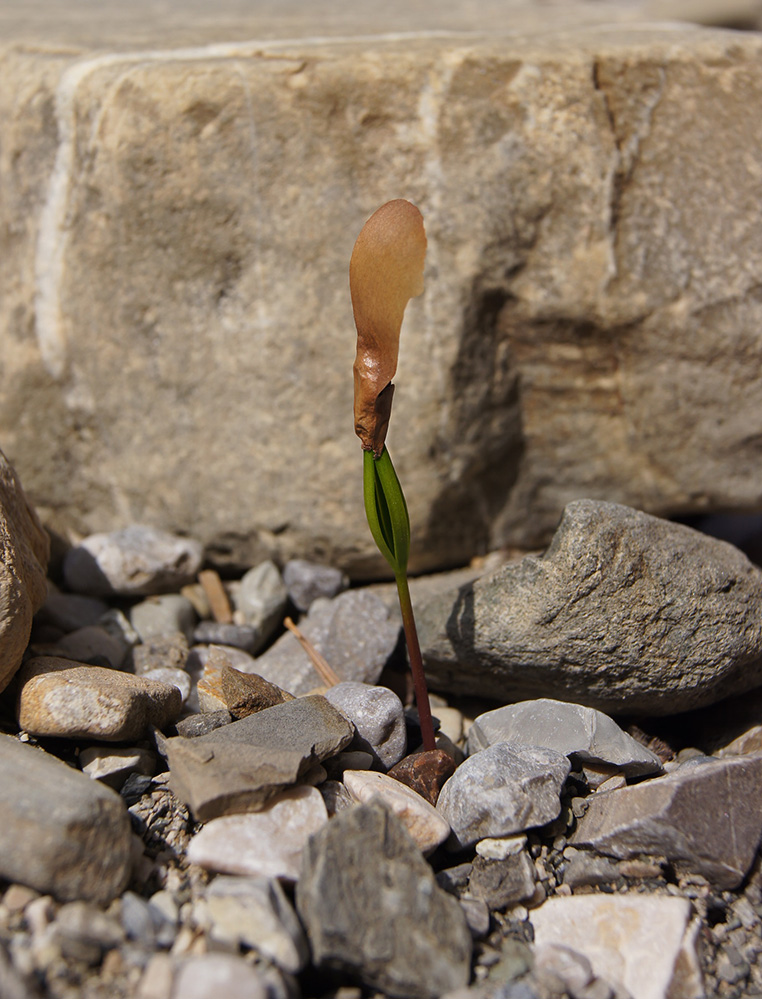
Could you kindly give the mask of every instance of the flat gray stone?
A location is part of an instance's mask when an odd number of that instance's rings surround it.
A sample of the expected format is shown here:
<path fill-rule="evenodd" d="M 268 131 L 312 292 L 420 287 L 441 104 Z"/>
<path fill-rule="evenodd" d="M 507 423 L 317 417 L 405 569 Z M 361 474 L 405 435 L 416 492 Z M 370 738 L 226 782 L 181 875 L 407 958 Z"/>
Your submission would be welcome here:
<path fill-rule="evenodd" d="M 283 890 L 277 880 L 260 876 L 240 877 L 220 875 L 211 882 L 204 894 L 211 920 L 210 934 L 212 938 L 253 948 L 287 972 L 295 974 L 302 970 L 307 963 L 309 955 L 306 937 L 297 917 Z"/>
<path fill-rule="evenodd" d="M 323 656 L 341 679 L 374 684 L 398 643 L 400 628 L 399 617 L 389 611 L 380 598 L 368 590 L 350 590 L 331 600 L 319 599 L 313 603 L 307 616 L 299 625 L 304 635 Z M 287 632 L 256 660 L 256 672 L 296 696 L 310 692 L 323 684 L 309 657 L 293 634 Z"/>
<path fill-rule="evenodd" d="M 63 564 L 64 577 L 68 588 L 75 592 L 98 596 L 116 594 L 126 596 L 147 595 L 176 590 L 193 580 L 201 565 L 203 547 L 195 540 L 176 536 L 149 526 L 135 525 L 108 533 L 92 534 L 67 552 Z"/>
<path fill-rule="evenodd" d="M 325 695 L 328 701 L 345 714 L 354 726 L 356 733 L 351 746 L 353 750 L 369 752 L 374 760 L 387 770 L 401 760 L 407 751 L 407 737 L 404 708 L 398 696 L 388 688 L 350 681 L 344 681 L 328 689 Z"/>
<path fill-rule="evenodd" d="M 0 735 L 0 811 L 4 819 L 0 823 L 0 876 L 9 881 L 27 885 L 44 894 L 49 893 L 62 901 L 85 900 L 107 904 L 125 888 L 131 872 L 131 826 L 124 802 L 114 791 L 78 772 L 54 757 L 5 735 Z"/>
<path fill-rule="evenodd" d="M 342 811 L 310 839 L 304 851 L 296 895 L 296 908 L 307 932 L 315 965 L 342 969 L 360 977 L 363 983 L 388 995 L 408 999 L 435 999 L 444 993 L 467 984 L 470 976 L 471 936 L 458 901 L 437 886 L 432 871 L 398 819 L 378 802 Z"/>
<path fill-rule="evenodd" d="M 176 633 L 182 633 L 186 639 L 190 640 L 197 619 L 195 610 L 190 600 L 178 593 L 168 593 L 150 597 L 134 605 L 130 611 L 130 621 L 144 643 Z"/>
<path fill-rule="evenodd" d="M 587 799 L 588 807 L 570 841 L 575 846 L 588 846 L 613 857 L 624 859 L 643 854 L 666 856 L 679 871 L 700 874 L 719 889 L 732 889 L 740 884 L 751 866 L 762 836 L 762 812 L 749 804 L 758 801 L 762 790 L 762 754 L 714 761 L 695 767 L 682 767 L 674 773 L 619 790 L 594 794 Z"/>
<path fill-rule="evenodd" d="M 491 910 L 502 909 L 530 899 L 534 895 L 536 880 L 536 871 L 534 863 L 525 849 L 502 859 L 488 859 L 477 855 L 474 861 L 469 875 L 468 892 L 476 898 L 484 900 L 489 906 Z"/>
<path fill-rule="evenodd" d="M 166 745 L 171 774 L 170 787 L 192 810 L 197 819 L 203 821 L 226 814 L 261 809 L 273 795 L 306 774 L 315 763 L 338 752 L 351 742 L 354 732 L 348 720 L 322 696 L 316 695 L 279 704 L 194 738 L 175 737 L 167 740 Z"/>
<path fill-rule="evenodd" d="M 323 598 L 331 599 L 347 588 L 350 580 L 341 570 L 331 566 L 313 562 L 303 559 L 292 559 L 286 563 L 283 573 L 283 579 L 287 587 L 289 598 L 299 611 L 306 612 L 316 599 Z"/>
<path fill-rule="evenodd" d="M 143 738 L 152 725 L 161 730 L 178 717 L 183 699 L 178 688 L 161 682 L 131 675 L 114 669 L 85 665 L 58 657 L 36 657 L 26 661 L 19 675 L 19 689 L 17 701 L 17 719 L 21 728 L 35 735 L 52 736 L 75 739 L 88 738 L 105 741 L 131 741 Z"/>
<path fill-rule="evenodd" d="M 278 568 L 271 560 L 265 560 L 244 574 L 239 584 L 234 590 L 235 607 L 243 616 L 245 622 L 257 630 L 259 637 L 258 644 L 253 651 L 257 651 L 269 640 L 273 633 L 282 623 L 289 593 Z"/>
<path fill-rule="evenodd" d="M 237 955 L 217 953 L 187 956 L 179 962 L 173 978 L 170 999 L 206 999 L 215 994 L 223 995 L 228 999 L 268 999 L 270 993 L 265 976 L 256 968 Z"/>
<path fill-rule="evenodd" d="M 20 665 L 31 634 L 33 616 L 46 599 L 46 574 L 50 543 L 35 511 L 26 496 L 15 470 L 0 451 L 0 692 L 7 686 Z"/>
<path fill-rule="evenodd" d="M 541 698 L 498 708 L 478 716 L 469 730 L 467 745 L 470 754 L 498 742 L 506 742 L 514 745 L 541 746 L 569 756 L 576 766 L 590 763 L 611 765 L 630 777 L 645 776 L 663 772 L 663 766 L 657 755 L 624 732 L 611 718 L 599 711 L 576 704 L 545 698 Z"/>
<path fill-rule="evenodd" d="M 80 628 L 65 635 L 55 643 L 56 653 L 81 663 L 93 662 L 119 669 L 125 661 L 130 650 L 130 645 L 122 638 L 117 637 L 113 632 L 97 625 L 91 625 Z"/>
<path fill-rule="evenodd" d="M 186 637 L 180 632 L 175 632 L 146 641 L 134 647 L 131 653 L 131 664 L 134 672 L 139 675 L 158 669 L 164 669 L 168 668 L 184 670 L 187 666 L 190 651 Z"/>
<path fill-rule="evenodd" d="M 688 528 L 618 505 L 588 499 L 569 503 L 550 547 L 542 557 L 527 556 L 449 594 L 415 606 L 426 671 L 434 687 L 509 700 L 554 696 L 611 713 L 671 714 L 711 703 L 762 684 L 762 573 L 737 548 Z"/>
<path fill-rule="evenodd" d="M 571 768 L 566 756 L 549 749 L 518 746 L 498 743 L 466 759 L 442 788 L 436 807 L 451 826 L 453 845 L 459 848 L 466 847 L 486 837 L 503 837 L 545 824 L 558 817 L 561 809 L 560 792 Z"/>

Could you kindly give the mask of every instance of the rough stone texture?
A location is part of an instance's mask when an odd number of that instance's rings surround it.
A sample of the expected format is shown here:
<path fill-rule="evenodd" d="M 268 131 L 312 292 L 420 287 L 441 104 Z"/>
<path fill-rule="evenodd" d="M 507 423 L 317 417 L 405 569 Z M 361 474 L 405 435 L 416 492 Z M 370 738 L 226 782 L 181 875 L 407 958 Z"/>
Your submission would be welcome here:
<path fill-rule="evenodd" d="M 169 593 L 151 597 L 133 606 L 130 611 L 130 621 L 143 643 L 177 633 L 182 633 L 187 640 L 191 639 L 196 622 L 196 613 L 190 600 L 178 593 Z"/>
<path fill-rule="evenodd" d="M 273 877 L 293 882 L 298 879 L 303 849 L 310 836 L 316 833 L 328 820 L 328 814 L 321 794 L 316 788 L 300 786 L 282 791 L 258 812 L 217 817 L 208 822 L 191 841 L 187 855 L 189 861 L 214 871 L 239 875 Z"/>
<path fill-rule="evenodd" d="M 161 729 L 176 719 L 181 710 L 182 696 L 177 687 L 111 669 L 74 663 L 69 660 L 52 657 L 37 657 L 28 660 L 20 670 L 17 709 L 19 726 L 32 734 L 70 738 L 91 738 L 106 741 L 127 741 L 141 739 L 151 725 Z"/>
<path fill-rule="evenodd" d="M 349 581 L 344 573 L 332 566 L 314 563 L 304 559 L 291 559 L 284 565 L 283 580 L 287 587 L 289 598 L 300 612 L 307 611 L 314 600 L 322 597 L 331 599 L 347 588 Z"/>
<path fill-rule="evenodd" d="M 308 949 L 304 932 L 284 892 L 276 880 L 263 877 L 237 877 L 224 875 L 214 878 L 204 896 L 212 919 L 211 934 L 215 939 L 242 944 L 252 947 L 286 971 L 294 974 L 302 970 L 308 959 Z"/>
<path fill-rule="evenodd" d="M 315 763 L 338 752 L 351 742 L 354 732 L 347 719 L 320 695 L 293 700 L 268 708 L 194 738 L 174 737 L 165 743 L 171 772 L 170 787 L 190 807 L 201 822 L 225 814 L 261 809 L 272 796 L 307 773 Z"/>
<path fill-rule="evenodd" d="M 347 681 L 335 685 L 326 691 L 326 699 L 345 714 L 355 727 L 356 732 L 352 745 L 353 749 L 369 752 L 375 761 L 387 770 L 401 760 L 407 749 L 407 736 L 403 704 L 398 696 L 388 688 L 355 682 Z"/>
<path fill-rule="evenodd" d="M 760 101 L 762 39 L 684 27 L 635 27 L 632 19 L 676 15 L 674 4 L 507 4 L 480 6 L 477 31 L 471 3 L 368 13 L 367 5 L 316 6 L 303 21 L 228 5 L 225 14 L 146 17 L 140 4 L 54 18 L 16 13 L 3 33 L 3 279 L 0 287 L 5 376 L 0 402 L 0 434 L 47 518 L 85 534 L 140 520 L 197 534 L 221 558 L 251 565 L 257 553 L 308 554 L 361 575 L 380 566 L 363 518 L 357 444 L 351 432 L 351 370 L 354 336 L 345 275 L 352 242 L 369 213 L 390 196 L 408 196 L 423 209 L 430 243 L 426 292 L 408 309 L 390 442 L 412 509 L 414 567 L 453 564 L 490 545 L 546 538 L 568 498 L 589 493 L 658 511 L 756 507 L 761 405 L 759 276 L 762 238 L 748 206 L 756 203 L 761 136 L 747 114 Z M 319 490 L 292 487 L 306 454 Z M 367 39 L 391 26 L 419 34 Z M 219 446 L 232 437 L 246 448 Z"/>
<path fill-rule="evenodd" d="M 288 597 L 287 589 L 278 567 L 271 560 L 265 560 L 245 573 L 234 592 L 236 608 L 243 616 L 246 622 L 256 628 L 260 635 L 263 644 L 282 623 Z"/>
<path fill-rule="evenodd" d="M 606 854 L 622 859 L 644 854 L 666 856 L 678 870 L 700 874 L 718 888 L 734 888 L 743 880 L 753 861 L 762 836 L 762 814 L 748 803 L 758 801 L 762 779 L 762 755 L 706 762 L 698 766 L 683 767 L 675 773 L 611 792 L 597 793 L 588 799 L 588 807 L 570 841 L 576 846 L 590 846 Z"/>
<path fill-rule="evenodd" d="M 505 836 L 550 822 L 560 814 L 560 791 L 570 771 L 570 761 L 563 755 L 548 749 L 518 746 L 499 743 L 468 758 L 445 784 L 439 796 L 436 807 L 451 825 L 453 846 L 465 847 L 483 838 Z"/>
<path fill-rule="evenodd" d="M 296 894 L 297 910 L 307 931 L 315 964 L 343 968 L 360 977 L 365 984 L 389 995 L 411 999 L 435 999 L 447 991 L 465 985 L 470 973 L 471 937 L 458 902 L 437 886 L 432 872 L 400 822 L 379 802 L 341 811 L 326 827 L 310 839 L 305 849 Z"/>
<path fill-rule="evenodd" d="M 388 775 L 409 787 L 435 806 L 444 783 L 455 773 L 456 764 L 452 756 L 439 748 L 428 751 L 422 751 L 405 757 L 389 771 Z"/>
<path fill-rule="evenodd" d="M 399 618 L 385 606 L 382 600 L 372 592 L 363 589 L 346 592 L 331 600 L 317 599 L 300 626 L 302 633 L 323 656 L 342 680 L 374 684 L 397 645 L 400 631 Z M 278 639 L 271 648 L 256 660 L 255 671 L 271 682 L 296 695 L 306 694 L 323 684 L 309 657 L 293 634 L 288 631 Z"/>
<path fill-rule="evenodd" d="M 0 827 L 0 876 L 6 880 L 19 882 L 65 901 L 83 899 L 107 904 L 125 888 L 131 872 L 131 836 L 130 823 L 124 803 L 112 790 L 76 771 L 57 759 L 5 735 L 0 735 L 0 811 L 3 817 Z"/>
<path fill-rule="evenodd" d="M 592 895 L 550 899 L 531 914 L 537 948 L 553 944 L 563 945 L 588 957 L 595 973 L 616 986 L 623 986 L 634 999 L 702 999 L 704 992 L 696 948 L 699 921 L 691 921 L 691 907 L 689 899 L 633 895 L 626 896 Z"/>
<path fill-rule="evenodd" d="M 414 841 L 424 855 L 428 855 L 438 846 L 446 840 L 450 832 L 450 827 L 442 816 L 432 805 L 416 792 L 388 775 L 365 770 L 359 771 L 347 770 L 343 776 L 343 781 L 353 798 L 360 803 L 367 803 L 377 796 L 399 818 Z"/>
<path fill-rule="evenodd" d="M 475 858 L 469 877 L 468 888 L 470 894 L 487 902 L 492 910 L 504 908 L 531 898 L 535 892 L 536 872 L 533 861 L 524 849 L 517 853 L 501 859 L 487 859 L 480 855 Z"/>
<path fill-rule="evenodd" d="M 46 599 L 46 574 L 49 551 L 49 540 L 24 492 L 16 472 L 0 451 L 0 692 L 6 687 L 19 667 L 30 636 L 33 616 Z"/>
<path fill-rule="evenodd" d="M 542 557 L 530 556 L 501 568 L 452 594 L 417 603 L 416 614 L 426 670 L 434 687 L 513 700 L 550 695 L 613 713 L 669 714 L 689 710 L 758 686 L 762 681 L 762 573 L 735 547 L 690 529 L 616 504 L 580 500 L 569 503 L 551 545 Z"/>
<path fill-rule="evenodd" d="M 627 734 L 609 717 L 597 710 L 548 698 L 541 698 L 492 710 L 477 717 L 469 731 L 468 748 L 470 754 L 498 742 L 549 748 L 569 756 L 575 764 L 609 764 L 631 777 L 645 776 L 662 772 L 663 768 L 658 756 Z"/>
<path fill-rule="evenodd" d="M 67 585 L 73 591 L 93 595 L 115 595 L 131 596 L 156 594 L 177 589 L 193 580 L 201 564 L 202 547 L 196 540 L 176 536 L 147 525 L 135 524 L 116 531 L 92 534 L 66 552 L 63 564 L 64 577 Z"/>

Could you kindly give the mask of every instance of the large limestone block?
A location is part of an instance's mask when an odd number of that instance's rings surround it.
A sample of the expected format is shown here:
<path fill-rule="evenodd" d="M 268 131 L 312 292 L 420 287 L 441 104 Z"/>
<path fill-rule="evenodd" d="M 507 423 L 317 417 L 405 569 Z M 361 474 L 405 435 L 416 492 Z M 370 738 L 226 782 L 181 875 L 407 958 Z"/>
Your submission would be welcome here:
<path fill-rule="evenodd" d="M 49 539 L 26 495 L 14 470 L 0 451 L 0 691 L 6 687 L 18 669 L 30 637 L 33 615 L 42 605 L 46 596 L 46 574 L 49 551 Z"/>
<path fill-rule="evenodd" d="M 588 4 L 575 29 L 572 4 L 556 32 L 509 11 L 469 33 L 366 37 L 335 39 L 304 37 L 278 42 L 272 21 L 239 21 L 226 46 L 211 27 L 175 33 L 164 23 L 159 48 L 116 46 L 108 36 L 102 48 L 7 46 L 2 57 L 0 254 L 0 337 L 7 374 L 0 390 L 0 434 L 40 507 L 56 526 L 89 533 L 141 522 L 198 536 L 223 557 L 251 564 L 263 549 L 333 561 L 358 576 L 379 566 L 362 512 L 359 446 L 352 432 L 353 327 L 347 285 L 347 263 L 355 236 L 369 213 L 389 197 L 408 197 L 424 212 L 429 240 L 425 293 L 407 309 L 389 444 L 409 499 L 415 568 L 457 563 L 490 546 L 544 540 L 568 499 L 587 494 L 659 512 L 754 508 L 760 503 L 762 231 L 756 223 L 762 124 L 747 112 L 762 99 L 762 38 L 682 26 L 590 25 L 592 6 L 607 20 L 628 5 Z M 246 23 L 270 40 L 240 42 Z M 463 32 L 464 17 L 441 24 Z"/>

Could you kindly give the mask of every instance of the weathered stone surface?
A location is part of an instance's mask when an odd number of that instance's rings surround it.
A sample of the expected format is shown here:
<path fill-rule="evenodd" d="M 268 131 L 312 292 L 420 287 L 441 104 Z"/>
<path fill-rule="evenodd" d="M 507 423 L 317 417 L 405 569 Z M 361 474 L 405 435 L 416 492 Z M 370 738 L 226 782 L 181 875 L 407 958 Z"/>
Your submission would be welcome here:
<path fill-rule="evenodd" d="M 0 691 L 6 687 L 19 667 L 30 636 L 33 616 L 46 599 L 46 574 L 49 551 L 49 540 L 24 492 L 16 472 L 0 451 Z"/>
<path fill-rule="evenodd" d="M 111 669 L 74 663 L 69 660 L 52 657 L 37 657 L 28 660 L 20 670 L 17 715 L 19 726 L 32 734 L 70 738 L 91 738 L 106 741 L 128 741 L 142 738 L 151 724 L 161 729 L 177 718 L 183 700 L 177 687 Z"/>
<path fill-rule="evenodd" d="M 748 804 L 759 799 L 762 780 L 762 754 L 682 767 L 674 773 L 615 791 L 598 793 L 587 799 L 589 805 L 570 841 L 576 846 L 590 846 L 603 853 L 619 858 L 629 858 L 642 853 L 668 857 L 677 870 L 700 874 L 718 888 L 732 888 L 741 883 L 752 863 L 762 836 L 762 813 Z"/>
<path fill-rule="evenodd" d="M 346 771 L 343 776 L 343 782 L 355 800 L 364 804 L 377 797 L 399 818 L 418 847 L 425 856 L 446 840 L 450 832 L 450 826 L 438 811 L 427 801 L 413 790 L 386 774 L 363 770 L 364 771 Z"/>
<path fill-rule="evenodd" d="M 268 708 L 294 699 L 292 695 L 256 674 L 242 673 L 223 662 L 218 666 L 210 656 L 198 685 L 200 703 L 203 711 L 210 711 L 210 706 L 205 702 L 204 695 L 218 699 L 222 708 L 229 711 L 233 718 L 238 719 Z"/>
<path fill-rule="evenodd" d="M 353 749 L 369 752 L 384 769 L 388 769 L 399 762 L 407 750 L 407 733 L 403 706 L 398 696 L 388 688 L 350 681 L 346 681 L 335 685 L 326 691 L 326 698 L 349 718 L 356 730 L 352 745 Z"/>
<path fill-rule="evenodd" d="M 143 674 L 156 669 L 163 669 L 168 668 L 184 670 L 187 664 L 190 650 L 185 635 L 180 632 L 175 632 L 147 641 L 135 646 L 132 650 L 130 659 L 133 670 L 137 674 Z"/>
<path fill-rule="evenodd" d="M 436 807 L 450 824 L 455 847 L 465 847 L 485 837 L 502 837 L 550 822 L 560 814 L 560 791 L 571 769 L 569 761 L 565 756 L 549 749 L 518 746 L 499 743 L 468 758 L 445 784 L 439 796 Z"/>
<path fill-rule="evenodd" d="M 125 888 L 131 871 L 130 823 L 124 803 L 112 790 L 76 771 L 57 759 L 5 735 L 0 735 L 0 811 L 4 819 L 0 823 L 0 876 L 7 880 L 20 882 L 64 901 L 83 899 L 107 904 Z"/>
<path fill-rule="evenodd" d="M 239 875 L 258 875 L 292 881 L 298 879 L 303 849 L 310 836 L 319 831 L 329 818 L 322 795 L 316 788 L 300 786 L 281 791 L 258 812 L 222 816 L 211 820 L 193 838 L 188 848 L 188 860 L 213 871 Z"/>
<path fill-rule="evenodd" d="M 157 758 L 154 752 L 141 748 L 88 747 L 81 750 L 79 757 L 81 768 L 90 778 L 98 780 L 118 791 L 132 772 L 149 776 L 155 775 Z"/>
<path fill-rule="evenodd" d="M 115 594 L 129 596 L 160 593 L 177 589 L 192 580 L 200 567 L 202 556 L 202 546 L 195 540 L 176 536 L 146 525 L 131 525 L 122 529 L 111 532 L 92 534 L 67 552 L 63 564 L 64 576 L 68 587 L 73 591 L 93 595 L 106 595 Z"/>
<path fill-rule="evenodd" d="M 563 945 L 587 957 L 595 973 L 615 986 L 624 987 L 634 999 L 702 999 L 704 992 L 696 946 L 699 923 L 691 920 L 691 905 L 687 899 L 639 895 L 613 896 L 602 894 L 550 899 L 530 914 L 535 934 L 535 945 L 539 949 L 549 945 Z"/>
<path fill-rule="evenodd" d="M 182 633 L 187 640 L 191 638 L 196 621 L 196 613 L 190 599 L 178 593 L 168 593 L 150 597 L 133 606 L 130 611 L 130 621 L 144 643 L 159 638 L 178 633 Z"/>
<path fill-rule="evenodd" d="M 61 527 L 73 524 L 86 534 L 137 519 L 198 534 L 221 557 L 252 565 L 254 552 L 310 553 L 359 574 L 379 565 L 363 518 L 356 442 L 349 430 L 353 333 L 345 270 L 353 238 L 369 213 L 388 197 L 404 193 L 424 210 L 430 247 L 426 292 L 408 314 L 396 401 L 397 425 L 411 428 L 391 444 L 411 503 L 415 566 L 450 564 L 503 541 L 546 538 L 567 498 L 587 492 L 661 511 L 754 506 L 760 421 L 758 281 L 761 239 L 747 209 L 757 199 L 756 177 L 744 164 L 758 159 L 760 138 L 747 119 L 762 90 L 761 39 L 689 28 L 632 26 L 633 16 L 660 16 L 660 5 L 584 3 L 554 5 L 551 32 L 545 8 L 493 2 L 480 11 L 478 36 L 469 4 L 423 14 L 397 3 L 397 14 L 317 7 L 289 40 L 294 20 L 235 11 L 224 22 L 120 12 L 119 18 L 41 18 L 32 32 L 8 26 L 2 114 L 5 138 L 2 308 L 7 374 L 0 403 L 0 432 L 29 487 Z M 291 488 L 307 453 L 320 491 Z M 424 34 L 366 39 L 392 25 Z M 232 436 L 252 443 L 251 455 L 218 444 Z M 50 61 L 43 37 L 67 41 Z M 332 43 L 325 36 L 355 32 L 362 38 Z"/>
<path fill-rule="evenodd" d="M 225 995 L 227 999 L 267 999 L 270 993 L 264 976 L 241 957 L 230 954 L 211 953 L 186 957 L 179 964 L 173 978 L 170 999 L 208 999 L 209 995 L 218 994 Z"/>
<path fill-rule="evenodd" d="M 214 878 L 204 895 L 212 921 L 210 932 L 213 938 L 254 948 L 289 973 L 298 973 L 308 960 L 308 949 L 303 930 L 290 903 L 276 880 L 260 876 L 238 877 L 222 875 Z"/>
<path fill-rule="evenodd" d="M 444 783 L 455 773 L 456 765 L 452 756 L 440 749 L 418 752 L 404 758 L 389 771 L 389 776 L 409 787 L 431 804 L 435 806 Z"/>
<path fill-rule="evenodd" d="M 758 686 L 762 681 L 762 574 L 737 548 L 685 527 L 615 504 L 580 499 L 568 505 L 552 543 L 542 557 L 532 556 L 505 566 L 450 595 L 417 604 L 416 612 L 427 675 L 440 688 L 513 700 L 551 695 L 613 713 L 669 714 L 685 711 Z"/>
<path fill-rule="evenodd" d="M 331 599 L 348 587 L 348 579 L 342 571 L 332 566 L 316 563 L 303 559 L 291 559 L 284 566 L 283 579 L 288 591 L 289 598 L 299 611 L 305 612 L 317 598 Z"/>
<path fill-rule="evenodd" d="M 278 568 L 271 560 L 265 560 L 246 572 L 234 592 L 236 607 L 246 622 L 256 628 L 260 637 L 260 644 L 264 644 L 282 623 L 288 597 L 288 591 Z"/>
<path fill-rule="evenodd" d="M 353 590 L 341 594 L 332 600 L 319 599 L 313 603 L 307 616 L 300 626 L 302 633 L 323 656 L 342 680 L 374 684 L 397 644 L 400 630 L 399 618 L 387 609 L 379 597 L 366 590 Z M 256 660 L 255 672 L 295 695 L 306 694 L 324 683 L 316 672 L 309 657 L 292 633 L 288 632 L 276 641 L 272 647 Z"/>
<path fill-rule="evenodd" d="M 470 970 L 471 937 L 458 902 L 437 886 L 432 872 L 398 819 L 378 802 L 339 812 L 306 846 L 296 893 L 297 910 L 307 931 L 315 964 L 343 968 L 360 977 L 366 984 L 389 995 L 414 999 L 433 999 L 468 982 Z"/>
<path fill-rule="evenodd" d="M 201 821 L 227 814 L 261 809 L 272 796 L 306 774 L 315 763 L 339 751 L 351 742 L 354 732 L 346 718 L 319 695 L 294 700 L 271 707 L 194 738 L 175 737 L 167 740 L 166 746 L 171 772 L 170 786 Z"/>
<path fill-rule="evenodd" d="M 526 851 L 521 851 L 501 859 L 487 859 L 480 855 L 475 858 L 469 877 L 468 888 L 470 894 L 487 902 L 491 909 L 502 909 L 531 898 L 535 889 L 536 873 L 534 864 Z"/>
<path fill-rule="evenodd" d="M 663 768 L 658 756 L 623 731 L 611 718 L 599 711 L 579 705 L 546 698 L 540 698 L 492 710 L 477 717 L 469 731 L 468 750 L 472 753 L 498 742 L 505 742 L 517 745 L 542 746 L 569 756 L 575 764 L 609 764 L 631 777 L 644 776 L 662 772 Z"/>

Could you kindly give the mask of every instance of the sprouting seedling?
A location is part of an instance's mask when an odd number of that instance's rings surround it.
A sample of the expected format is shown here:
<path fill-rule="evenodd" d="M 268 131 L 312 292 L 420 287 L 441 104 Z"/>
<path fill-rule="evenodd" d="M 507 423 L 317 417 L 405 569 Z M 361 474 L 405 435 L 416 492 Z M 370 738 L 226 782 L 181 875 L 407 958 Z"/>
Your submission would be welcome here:
<path fill-rule="evenodd" d="M 408 201 L 399 199 L 386 203 L 369 218 L 356 241 L 350 263 L 350 289 L 357 334 L 357 352 L 354 367 L 354 408 L 355 430 L 362 443 L 364 500 L 369 527 L 378 548 L 394 572 L 413 679 L 424 749 L 432 750 L 436 748 L 428 695 L 407 577 L 407 568 L 410 545 L 410 523 L 405 499 L 385 442 L 390 416 L 394 387 L 391 380 L 396 372 L 401 325 L 407 301 L 423 292 L 423 271 L 427 242 L 421 212 Z"/>

